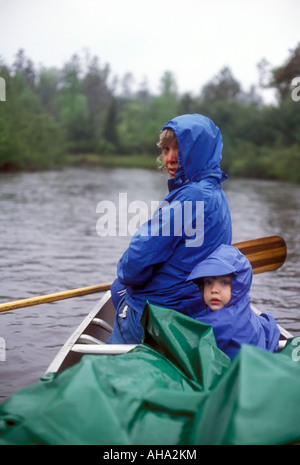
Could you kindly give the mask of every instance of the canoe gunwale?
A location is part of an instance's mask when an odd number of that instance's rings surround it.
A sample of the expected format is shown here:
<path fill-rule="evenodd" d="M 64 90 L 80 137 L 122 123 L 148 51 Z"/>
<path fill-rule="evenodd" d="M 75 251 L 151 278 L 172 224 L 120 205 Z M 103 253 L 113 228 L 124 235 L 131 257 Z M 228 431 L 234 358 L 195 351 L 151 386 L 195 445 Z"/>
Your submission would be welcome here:
<path fill-rule="evenodd" d="M 111 292 L 107 291 L 104 295 L 95 305 L 88 315 L 84 319 L 78 327 L 67 340 L 47 369 L 46 374 L 53 373 L 58 373 L 78 362 L 84 354 L 97 355 L 118 355 L 126 353 L 138 345 L 126 344 L 117 344 L 119 345 L 106 344 L 105 342 L 112 330 L 115 313 L 115 309 L 111 299 Z M 279 351 L 284 348 L 288 339 L 293 337 L 292 334 L 279 325 L 281 335 L 279 343 Z M 251 305 L 253 311 L 259 315 L 261 312 L 255 306 Z M 99 338 L 98 333 L 102 335 Z"/>
<path fill-rule="evenodd" d="M 111 297 L 110 291 L 107 291 L 101 299 L 97 301 L 97 302 L 93 308 L 80 324 L 77 328 L 67 340 L 53 360 L 47 369 L 45 373 L 56 373 L 61 371 L 64 362 L 66 358 L 69 354 L 75 344 L 86 329 L 98 315 L 101 310 L 109 301 Z"/>

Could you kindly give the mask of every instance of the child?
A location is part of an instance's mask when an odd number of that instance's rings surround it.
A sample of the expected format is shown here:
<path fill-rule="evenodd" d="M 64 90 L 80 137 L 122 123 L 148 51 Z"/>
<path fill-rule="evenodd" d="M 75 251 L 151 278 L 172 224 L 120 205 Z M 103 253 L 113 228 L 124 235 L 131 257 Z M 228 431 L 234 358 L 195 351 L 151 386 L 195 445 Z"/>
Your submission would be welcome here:
<path fill-rule="evenodd" d="M 207 306 L 206 310 L 200 312 L 195 318 L 212 326 L 218 347 L 232 359 L 236 356 L 242 344 L 250 344 L 272 352 L 277 350 L 280 334 L 278 327 L 271 313 L 264 313 L 258 316 L 251 308 L 249 293 L 252 281 L 252 268 L 250 262 L 236 247 L 223 244 L 195 267 L 187 280 L 195 282 L 199 287 L 204 301 Z"/>

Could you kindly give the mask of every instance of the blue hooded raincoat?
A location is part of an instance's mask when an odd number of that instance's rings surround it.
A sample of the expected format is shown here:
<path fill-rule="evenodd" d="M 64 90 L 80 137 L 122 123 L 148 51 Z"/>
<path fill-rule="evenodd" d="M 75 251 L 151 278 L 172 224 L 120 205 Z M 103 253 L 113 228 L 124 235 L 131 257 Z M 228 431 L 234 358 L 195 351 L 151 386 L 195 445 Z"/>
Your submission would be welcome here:
<path fill-rule="evenodd" d="M 170 308 L 191 316 L 198 311 L 201 304 L 198 287 L 192 282 L 187 283 L 186 279 L 196 264 L 205 258 L 221 243 L 231 244 L 232 237 L 231 218 L 227 201 L 221 184 L 227 177 L 220 168 L 223 144 L 221 132 L 210 119 L 198 114 L 179 116 L 166 123 L 162 129 L 170 128 L 174 131 L 178 142 L 178 168 L 173 179 L 169 180 L 169 193 L 160 204 L 151 219 L 143 225 L 133 237 L 128 248 L 120 260 L 117 269 L 118 278 L 112 286 L 112 298 L 116 303 L 116 292 L 121 285 L 126 288 L 125 303 L 141 316 L 147 300 L 154 304 Z"/>
<path fill-rule="evenodd" d="M 195 319 L 212 326 L 218 347 L 232 359 L 236 356 L 242 344 L 249 344 L 273 352 L 277 350 L 280 335 L 280 331 L 271 313 L 263 313 L 258 316 L 251 308 L 249 292 L 251 287 L 252 279 L 252 268 L 250 262 L 236 247 L 227 245 L 221 245 L 208 257 L 196 266 L 188 278 L 188 280 L 198 280 L 204 277 L 213 277 L 233 274 L 231 286 L 231 301 L 223 308 L 212 312 L 208 307 L 197 315 Z"/>

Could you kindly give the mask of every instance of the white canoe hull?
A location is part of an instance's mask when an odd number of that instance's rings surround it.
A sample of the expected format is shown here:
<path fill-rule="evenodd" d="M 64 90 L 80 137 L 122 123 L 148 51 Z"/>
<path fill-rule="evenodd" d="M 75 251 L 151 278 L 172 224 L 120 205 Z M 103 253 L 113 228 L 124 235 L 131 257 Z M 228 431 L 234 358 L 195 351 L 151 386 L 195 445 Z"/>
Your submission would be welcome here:
<path fill-rule="evenodd" d="M 103 297 L 98 301 L 94 307 L 66 342 L 56 356 L 45 373 L 59 373 L 63 371 L 67 368 L 79 362 L 83 354 L 106 355 L 117 355 L 125 353 L 137 346 L 124 344 L 114 345 L 105 343 L 109 336 L 113 327 L 115 315 L 115 308 L 112 302 L 110 291 L 107 291 Z M 290 333 L 278 325 L 281 332 L 281 337 L 279 349 L 284 347 L 287 339 L 293 337 Z M 258 314 L 260 313 L 256 308 L 252 306 L 253 311 Z"/>

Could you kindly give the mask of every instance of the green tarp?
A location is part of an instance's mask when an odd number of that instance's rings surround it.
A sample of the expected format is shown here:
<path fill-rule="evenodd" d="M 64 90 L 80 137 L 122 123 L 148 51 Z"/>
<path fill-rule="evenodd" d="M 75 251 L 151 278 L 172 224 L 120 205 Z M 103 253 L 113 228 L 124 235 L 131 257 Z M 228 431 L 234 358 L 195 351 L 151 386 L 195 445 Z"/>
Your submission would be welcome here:
<path fill-rule="evenodd" d="M 279 444 L 300 442 L 300 363 L 295 339 L 280 353 L 272 354 L 250 346 L 244 346 L 233 362 L 217 348 L 211 327 L 178 313 L 149 305 L 145 309 L 143 320 L 145 336 L 143 344 L 127 354 L 119 356 L 84 356 L 81 362 L 59 375 L 17 392 L 0 406 L 0 444 L 52 444 L 153 445 L 249 444 Z"/>

